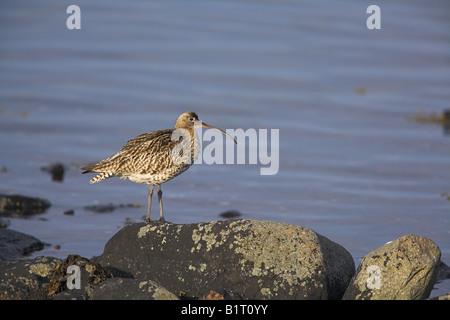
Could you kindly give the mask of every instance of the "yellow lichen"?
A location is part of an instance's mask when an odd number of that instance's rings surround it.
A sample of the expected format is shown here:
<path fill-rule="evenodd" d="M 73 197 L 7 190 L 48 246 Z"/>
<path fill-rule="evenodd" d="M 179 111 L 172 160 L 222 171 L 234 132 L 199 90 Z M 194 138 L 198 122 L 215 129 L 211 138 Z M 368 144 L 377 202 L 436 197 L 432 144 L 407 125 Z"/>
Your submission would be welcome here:
<path fill-rule="evenodd" d="M 54 269 L 50 264 L 42 263 L 38 263 L 30 266 L 29 272 L 32 274 L 34 274 L 38 275 L 42 277 L 48 277 L 51 271 L 55 270 Z"/>

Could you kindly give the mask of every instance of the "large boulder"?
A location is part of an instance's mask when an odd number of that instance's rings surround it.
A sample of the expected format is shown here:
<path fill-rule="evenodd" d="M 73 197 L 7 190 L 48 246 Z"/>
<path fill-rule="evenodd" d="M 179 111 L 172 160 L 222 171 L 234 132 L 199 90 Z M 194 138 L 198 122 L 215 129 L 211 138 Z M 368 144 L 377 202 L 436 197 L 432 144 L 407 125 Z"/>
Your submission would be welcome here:
<path fill-rule="evenodd" d="M 189 298 L 200 298 L 208 296 L 211 292 L 229 292 L 234 297 L 241 297 L 245 299 L 340 299 L 355 271 L 354 261 L 348 251 L 341 246 L 305 227 L 283 223 L 254 220 L 231 220 L 181 225 L 167 223 L 156 223 L 150 224 L 140 223 L 127 226 L 122 229 L 108 241 L 102 255 L 93 259 L 115 274 L 143 280 L 153 280 L 171 292 Z"/>
<path fill-rule="evenodd" d="M 390 242 L 366 255 L 361 262 L 346 291 L 343 299 L 374 300 L 416 300 L 428 298 L 435 282 L 441 254 L 439 247 L 432 241 L 426 238 L 414 235 L 406 235 L 394 241 Z"/>

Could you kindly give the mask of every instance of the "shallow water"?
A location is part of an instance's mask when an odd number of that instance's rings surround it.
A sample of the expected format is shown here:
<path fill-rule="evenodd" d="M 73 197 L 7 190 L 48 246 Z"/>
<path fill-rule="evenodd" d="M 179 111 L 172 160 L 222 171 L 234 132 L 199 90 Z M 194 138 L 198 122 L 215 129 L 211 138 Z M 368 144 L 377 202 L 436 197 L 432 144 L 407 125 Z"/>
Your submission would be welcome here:
<path fill-rule="evenodd" d="M 9 1 L 0 3 L 0 165 L 0 192 L 42 197 L 52 201 L 52 206 L 46 213 L 27 219 L 12 219 L 10 228 L 33 235 L 51 245 L 33 255 L 49 255 L 64 258 L 72 252 L 89 258 L 101 254 L 105 243 L 129 219 L 139 222 L 145 213 L 147 186 L 113 178 L 91 186 L 88 182 L 92 176 L 80 174 L 79 166 L 103 159 L 119 150 L 126 141 L 141 133 L 171 127 L 181 112 L 194 109 L 205 122 L 223 129 L 279 129 L 279 172 L 271 176 L 260 175 L 260 165 L 194 165 L 186 173 L 163 185 L 165 216 L 174 223 L 188 223 L 220 219 L 220 212 L 237 209 L 244 218 L 281 221 L 306 226 L 342 245 L 351 252 L 357 263 L 368 252 L 405 234 L 416 234 L 430 238 L 441 248 L 443 262 L 450 264 L 450 201 L 440 193 L 450 192 L 450 138 L 439 124 L 410 121 L 417 111 L 439 114 L 450 105 L 450 78 L 449 1 L 409 1 L 407 5 L 400 3 L 381 3 L 381 30 L 368 30 L 366 8 L 372 3 L 357 1 L 322 1 L 320 5 L 313 1 L 162 1 L 140 2 L 76 1 L 81 9 L 81 30 L 67 30 L 66 25 L 68 2 L 45 1 Z M 59 161 L 67 167 L 64 182 L 55 182 L 39 168 Z M 85 205 L 108 204 L 140 204 L 140 208 L 122 208 L 102 214 L 84 210 Z M 434 293 L 450 291 L 449 283 L 437 284 Z M 69 209 L 75 210 L 73 217 L 62 213 Z M 159 215 L 154 205 L 152 217 Z"/>

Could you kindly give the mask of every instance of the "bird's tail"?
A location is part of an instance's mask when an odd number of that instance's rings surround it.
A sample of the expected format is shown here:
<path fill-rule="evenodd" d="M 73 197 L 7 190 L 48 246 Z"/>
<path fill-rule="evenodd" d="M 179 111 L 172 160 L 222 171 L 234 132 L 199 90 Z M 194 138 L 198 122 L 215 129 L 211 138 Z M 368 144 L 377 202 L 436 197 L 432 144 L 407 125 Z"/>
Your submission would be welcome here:
<path fill-rule="evenodd" d="M 113 176 L 116 175 L 112 172 L 99 172 L 95 177 L 90 180 L 90 184 L 96 183 Z M 81 169 L 86 171 L 81 172 L 84 173 L 82 174 L 96 172 L 95 169 L 96 165 L 89 165 L 81 168 Z"/>
<path fill-rule="evenodd" d="M 89 183 L 91 184 L 99 182 L 103 180 L 111 177 L 115 175 L 114 173 L 110 172 L 100 172 L 100 173 L 95 176 L 95 177 L 91 179 Z"/>

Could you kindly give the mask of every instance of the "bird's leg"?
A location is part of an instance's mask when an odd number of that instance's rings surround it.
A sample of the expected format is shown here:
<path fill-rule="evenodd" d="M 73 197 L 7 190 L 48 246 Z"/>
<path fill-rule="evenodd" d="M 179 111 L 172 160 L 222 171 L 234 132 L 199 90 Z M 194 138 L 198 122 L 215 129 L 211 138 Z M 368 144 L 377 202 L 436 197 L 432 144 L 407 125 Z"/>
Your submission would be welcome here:
<path fill-rule="evenodd" d="M 163 210 L 162 197 L 162 193 L 161 186 L 159 183 L 157 193 L 158 195 L 160 211 L 160 221 L 165 221 L 164 216 Z"/>
<path fill-rule="evenodd" d="M 153 183 L 149 189 L 148 194 L 148 199 L 147 214 L 144 220 L 146 221 L 144 222 L 150 223 L 150 215 L 151 203 L 153 192 L 153 190 L 154 186 Z"/>

